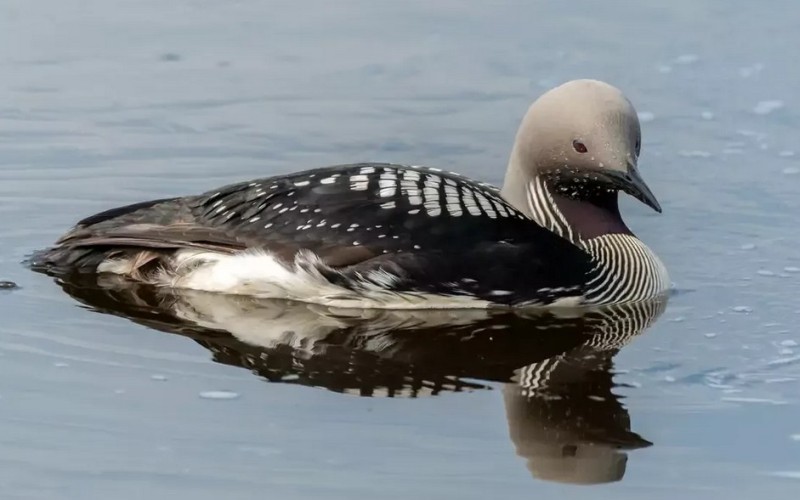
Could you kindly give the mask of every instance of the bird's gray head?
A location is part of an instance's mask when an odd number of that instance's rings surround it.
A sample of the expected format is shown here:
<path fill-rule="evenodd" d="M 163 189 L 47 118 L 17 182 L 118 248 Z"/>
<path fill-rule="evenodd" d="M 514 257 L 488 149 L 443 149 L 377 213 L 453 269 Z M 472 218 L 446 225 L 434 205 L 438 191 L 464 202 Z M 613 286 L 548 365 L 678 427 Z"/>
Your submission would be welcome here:
<path fill-rule="evenodd" d="M 573 199 L 588 199 L 623 190 L 661 213 L 661 208 L 656 198 L 639 174 L 637 166 L 641 143 L 641 130 L 637 114 L 632 104 L 619 89 L 598 80 L 575 80 L 563 84 L 543 94 L 529 108 L 518 131 L 503 192 L 517 207 L 523 201 L 512 199 L 521 195 L 517 186 L 536 176 L 542 176 L 555 191 Z"/>

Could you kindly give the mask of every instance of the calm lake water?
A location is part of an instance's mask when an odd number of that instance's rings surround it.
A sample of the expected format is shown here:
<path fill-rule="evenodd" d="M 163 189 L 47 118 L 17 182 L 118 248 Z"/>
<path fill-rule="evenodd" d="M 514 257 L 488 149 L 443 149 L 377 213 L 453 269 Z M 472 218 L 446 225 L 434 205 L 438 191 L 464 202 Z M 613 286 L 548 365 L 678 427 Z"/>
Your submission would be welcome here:
<path fill-rule="evenodd" d="M 766 2 L 682 0 L 649 6 L 626 2 L 343 1 L 338 3 L 186 0 L 4 0 L 0 5 L 0 278 L 16 282 L 20 288 L 0 292 L 0 493 L 2 499 L 499 498 L 797 498 L 800 487 L 800 240 L 796 221 L 800 208 L 800 67 L 796 63 L 800 5 L 790 0 Z M 623 88 L 640 111 L 645 135 L 640 169 L 665 209 L 661 216 L 627 197 L 622 206 L 629 225 L 666 261 L 678 291 L 667 303 L 609 318 L 335 317 L 304 308 L 195 296 L 169 297 L 107 283 L 59 283 L 20 264 L 34 250 L 47 245 L 79 218 L 109 207 L 147 199 L 200 192 L 229 182 L 328 164 L 373 160 L 435 165 L 499 183 L 518 122 L 530 102 L 549 86 L 576 77 L 602 78 Z"/>

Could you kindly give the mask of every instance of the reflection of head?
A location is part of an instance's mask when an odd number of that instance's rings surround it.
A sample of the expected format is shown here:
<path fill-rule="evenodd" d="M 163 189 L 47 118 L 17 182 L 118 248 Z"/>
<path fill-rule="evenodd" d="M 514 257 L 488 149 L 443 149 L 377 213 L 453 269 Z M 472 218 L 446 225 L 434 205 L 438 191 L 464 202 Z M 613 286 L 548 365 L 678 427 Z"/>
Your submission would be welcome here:
<path fill-rule="evenodd" d="M 548 481 L 578 484 L 593 484 L 619 481 L 625 475 L 627 456 L 624 451 L 650 446 L 649 442 L 630 430 L 630 416 L 613 392 L 612 357 L 626 344 L 645 329 L 664 311 L 665 302 L 617 308 L 597 322 L 587 341 L 579 347 L 541 362 L 531 364 L 517 369 L 513 382 L 502 387 L 511 439 L 518 455 L 526 459 L 527 467 L 533 476 Z"/>
<path fill-rule="evenodd" d="M 505 384 L 503 391 L 510 436 L 518 455 L 526 459 L 528 469 L 535 478 L 551 481 L 578 484 L 591 484 L 612 482 L 621 480 L 625 472 L 627 456 L 620 450 L 648 446 L 648 442 L 628 430 L 627 412 L 620 406 L 614 416 L 607 413 L 608 407 L 593 408 L 588 403 L 582 406 L 573 401 L 541 398 L 529 398 L 516 384 Z"/>

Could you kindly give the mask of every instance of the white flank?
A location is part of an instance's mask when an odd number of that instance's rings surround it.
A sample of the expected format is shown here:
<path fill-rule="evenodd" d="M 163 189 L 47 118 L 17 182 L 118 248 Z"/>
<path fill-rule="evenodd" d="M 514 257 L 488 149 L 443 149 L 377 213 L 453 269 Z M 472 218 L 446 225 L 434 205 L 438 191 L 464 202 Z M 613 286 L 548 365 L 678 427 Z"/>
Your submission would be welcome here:
<path fill-rule="evenodd" d="M 176 253 L 171 268 L 162 272 L 156 279 L 156 284 L 176 288 L 275 299 L 284 299 L 341 308 L 395 309 L 484 309 L 492 306 L 491 302 L 470 297 L 438 295 L 428 293 L 398 292 L 387 289 L 395 283 L 397 277 L 385 271 L 375 271 L 356 279 L 354 290 L 333 284 L 322 275 L 321 270 L 334 271 L 326 267 L 316 255 L 310 252 L 300 252 L 292 265 L 285 265 L 271 254 L 263 251 L 250 251 L 232 255 L 196 250 L 182 250 Z M 123 262 L 106 265 L 107 272 L 124 271 L 127 267 Z"/>

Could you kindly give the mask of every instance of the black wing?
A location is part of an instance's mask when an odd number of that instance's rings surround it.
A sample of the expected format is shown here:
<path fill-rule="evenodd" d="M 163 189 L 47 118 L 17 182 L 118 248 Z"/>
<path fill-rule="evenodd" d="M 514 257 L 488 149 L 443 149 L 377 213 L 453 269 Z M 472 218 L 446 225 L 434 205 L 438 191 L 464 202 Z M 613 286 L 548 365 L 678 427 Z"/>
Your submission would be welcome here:
<path fill-rule="evenodd" d="M 176 248 L 192 247 L 231 252 L 255 248 L 267 250 L 290 263 L 299 251 L 312 250 L 326 264 L 341 271 L 336 275 L 345 285 L 353 274 L 381 268 L 404 278 L 396 285 L 407 290 L 467 294 L 510 303 L 537 295 L 539 289 L 554 289 L 571 295 L 590 270 L 588 256 L 572 244 L 535 223 L 502 199 L 496 188 L 458 175 L 428 168 L 368 163 L 328 167 L 234 184 L 198 196 L 148 202 L 115 209 L 85 219 L 59 241 L 57 248 L 43 254 L 45 260 L 89 267 L 118 252 L 133 252 L 142 263 L 153 263 Z"/>

